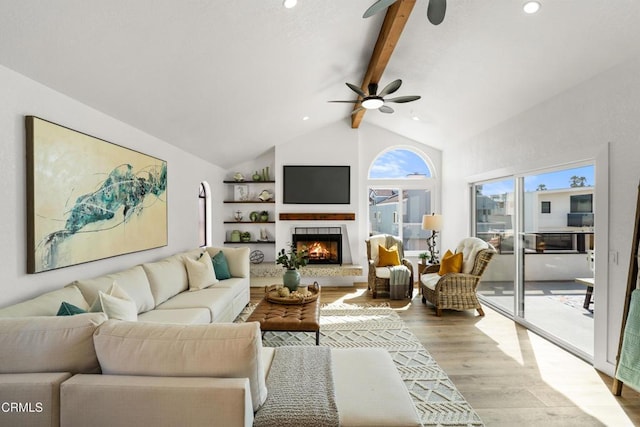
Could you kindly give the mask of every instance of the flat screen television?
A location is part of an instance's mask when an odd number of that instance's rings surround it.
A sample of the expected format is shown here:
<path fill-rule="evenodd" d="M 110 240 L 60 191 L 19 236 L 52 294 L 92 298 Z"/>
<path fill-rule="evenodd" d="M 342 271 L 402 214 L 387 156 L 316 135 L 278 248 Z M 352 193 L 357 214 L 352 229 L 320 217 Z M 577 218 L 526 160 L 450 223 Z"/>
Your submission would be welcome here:
<path fill-rule="evenodd" d="M 283 165 L 283 204 L 350 204 L 350 166 L 327 166 Z"/>

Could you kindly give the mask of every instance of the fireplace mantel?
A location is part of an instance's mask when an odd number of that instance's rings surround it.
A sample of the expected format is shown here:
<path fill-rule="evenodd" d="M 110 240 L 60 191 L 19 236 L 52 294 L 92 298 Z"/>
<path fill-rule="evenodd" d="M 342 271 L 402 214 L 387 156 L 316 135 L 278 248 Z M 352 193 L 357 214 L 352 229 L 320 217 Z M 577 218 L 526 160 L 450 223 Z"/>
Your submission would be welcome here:
<path fill-rule="evenodd" d="M 316 221 L 314 220 L 323 221 L 336 221 L 340 220 L 345 221 L 351 221 L 355 220 L 355 213 L 279 213 L 279 219 L 283 221 Z"/>

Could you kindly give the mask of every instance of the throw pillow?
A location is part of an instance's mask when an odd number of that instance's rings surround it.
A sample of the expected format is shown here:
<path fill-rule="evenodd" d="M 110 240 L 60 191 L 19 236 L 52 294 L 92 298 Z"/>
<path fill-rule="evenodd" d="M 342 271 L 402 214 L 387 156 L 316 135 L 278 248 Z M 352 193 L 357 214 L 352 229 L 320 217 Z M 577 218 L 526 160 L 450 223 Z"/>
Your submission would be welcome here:
<path fill-rule="evenodd" d="M 217 279 L 222 280 L 228 279 L 232 277 L 230 273 L 226 257 L 222 251 L 219 251 L 215 256 L 211 258 L 213 266 L 215 271 L 215 275 Z"/>
<path fill-rule="evenodd" d="M 462 269 L 463 256 L 462 252 L 454 254 L 449 250 L 447 250 L 441 261 L 439 270 L 438 275 L 442 276 L 448 273 L 460 273 Z"/>
<path fill-rule="evenodd" d="M 131 298 L 124 289 L 119 286 L 115 280 L 114 280 L 109 288 L 106 292 L 107 295 L 116 297 L 122 299 L 131 300 Z M 102 312 L 104 311 L 101 304 L 100 296 L 98 295 L 91 306 L 88 312 Z"/>
<path fill-rule="evenodd" d="M 185 258 L 185 263 L 189 284 L 189 292 L 206 288 L 218 282 L 215 274 L 213 265 L 208 256 L 202 256 L 197 260 L 189 258 Z"/>
<path fill-rule="evenodd" d="M 108 319 L 113 319 L 129 321 L 137 321 L 137 305 L 130 299 L 124 299 L 109 295 L 99 290 L 99 297 L 103 311 L 106 314 Z"/>
<path fill-rule="evenodd" d="M 61 304 L 59 309 L 57 313 L 57 316 L 71 316 L 73 315 L 87 313 L 87 311 L 67 302 L 63 301 Z"/>
<path fill-rule="evenodd" d="M 381 245 L 380 244 L 378 249 L 379 255 L 378 266 L 382 267 L 387 266 L 394 266 L 401 265 L 399 254 L 398 250 L 397 245 L 394 245 L 388 249 Z"/>

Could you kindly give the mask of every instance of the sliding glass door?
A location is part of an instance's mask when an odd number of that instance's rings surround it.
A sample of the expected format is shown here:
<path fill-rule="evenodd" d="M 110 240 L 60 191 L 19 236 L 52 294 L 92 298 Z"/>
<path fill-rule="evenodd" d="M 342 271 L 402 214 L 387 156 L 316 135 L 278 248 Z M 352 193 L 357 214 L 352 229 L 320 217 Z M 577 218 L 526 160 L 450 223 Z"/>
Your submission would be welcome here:
<path fill-rule="evenodd" d="M 593 300 L 588 288 L 594 289 L 594 208 L 595 188 L 593 164 L 538 173 L 514 176 L 495 181 L 473 183 L 474 205 L 474 228 L 476 236 L 492 244 L 497 251 L 477 290 L 483 302 L 508 315 L 585 358 L 593 356 Z"/>
<path fill-rule="evenodd" d="M 514 182 L 513 178 L 473 185 L 475 220 L 475 232 L 476 236 L 492 244 L 497 252 L 484 275 L 478 289 L 479 294 L 489 300 L 493 306 L 514 315 L 515 297 L 515 272 L 514 236 L 515 200 Z"/>

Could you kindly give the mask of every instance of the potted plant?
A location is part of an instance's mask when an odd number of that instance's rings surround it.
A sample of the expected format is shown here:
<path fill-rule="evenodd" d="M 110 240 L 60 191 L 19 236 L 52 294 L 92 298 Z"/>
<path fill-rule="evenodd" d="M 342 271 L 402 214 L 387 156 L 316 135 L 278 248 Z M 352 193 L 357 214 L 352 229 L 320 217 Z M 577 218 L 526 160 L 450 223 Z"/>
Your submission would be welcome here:
<path fill-rule="evenodd" d="M 308 252 L 305 246 L 298 250 L 294 244 L 291 244 L 288 251 L 282 248 L 278 253 L 276 264 L 282 265 L 286 269 L 283 275 L 283 283 L 285 287 L 289 288 L 290 291 L 295 291 L 299 285 L 300 281 L 300 275 L 297 269 L 308 264 Z"/>

